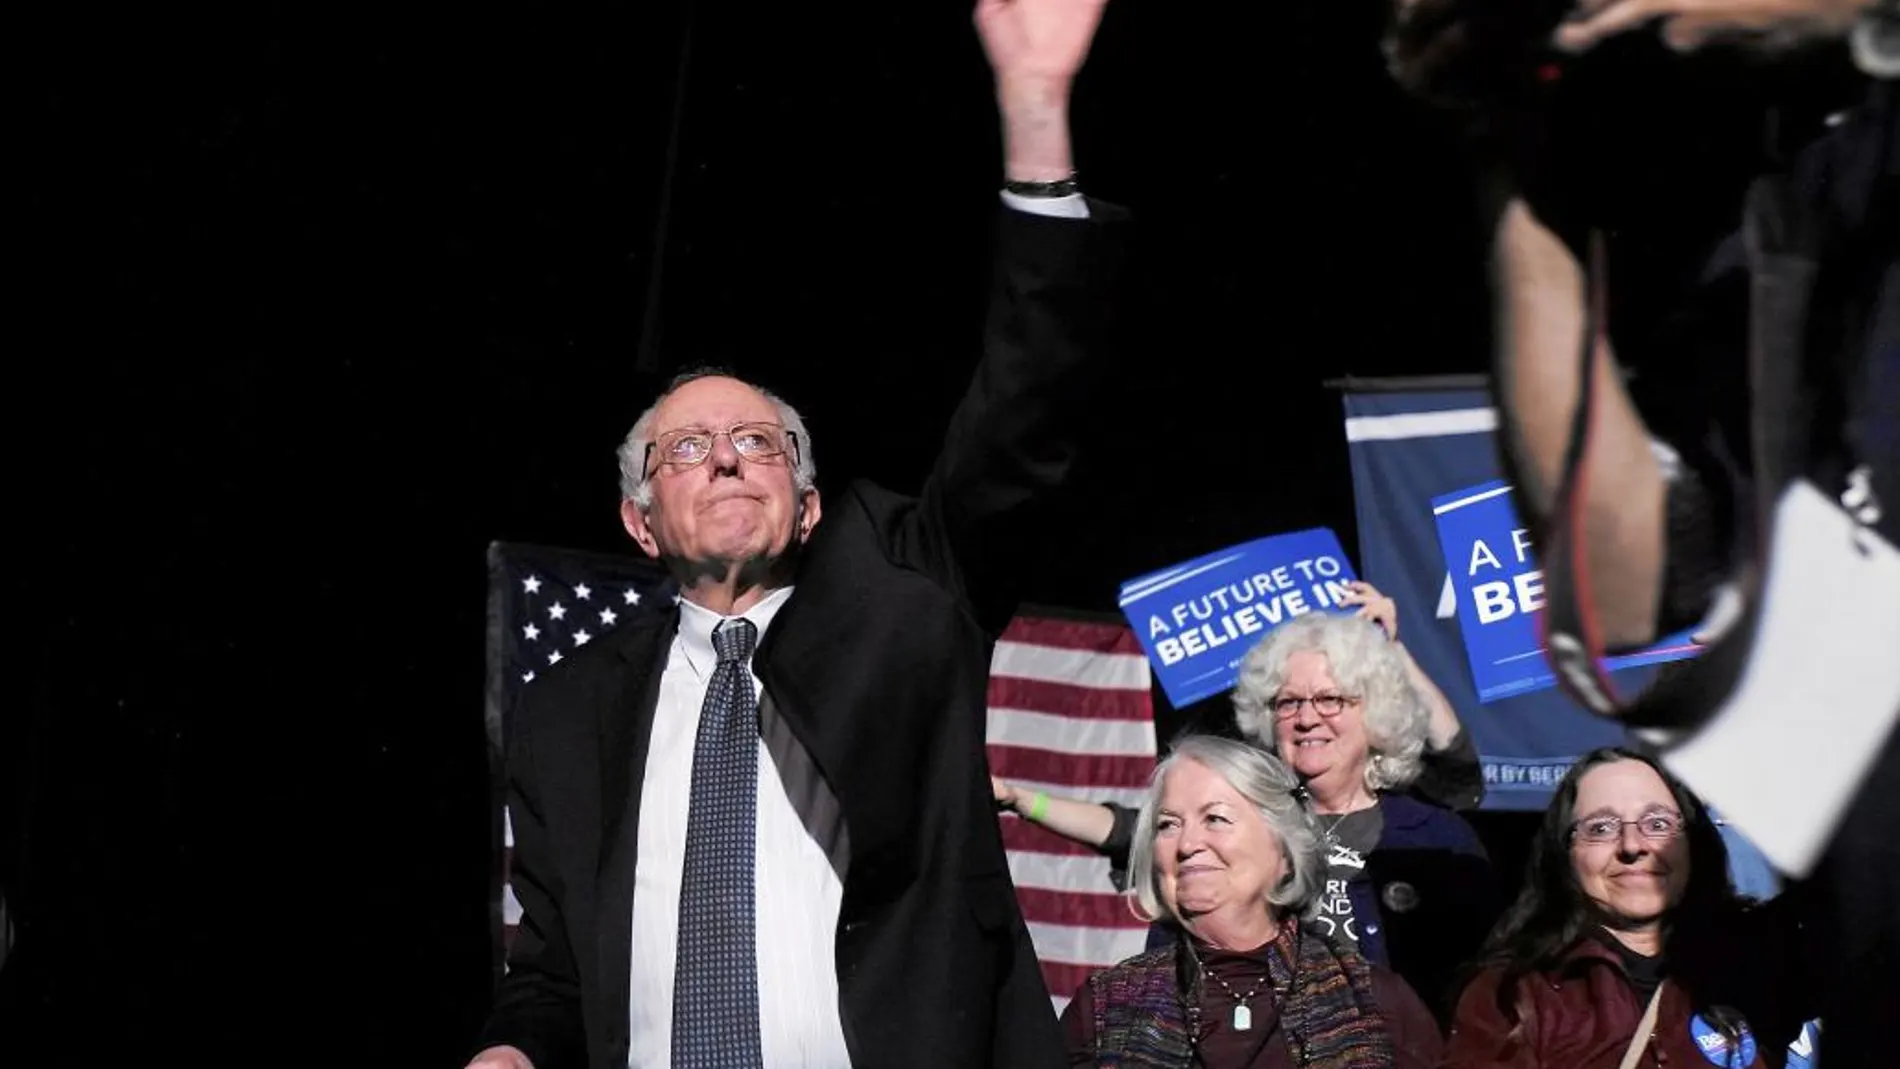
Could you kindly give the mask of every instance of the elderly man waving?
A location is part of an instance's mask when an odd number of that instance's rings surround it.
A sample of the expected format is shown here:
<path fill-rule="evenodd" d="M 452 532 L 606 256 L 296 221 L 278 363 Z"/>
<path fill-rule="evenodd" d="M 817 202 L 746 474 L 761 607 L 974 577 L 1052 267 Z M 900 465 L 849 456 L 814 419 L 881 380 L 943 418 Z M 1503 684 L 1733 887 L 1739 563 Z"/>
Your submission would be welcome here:
<path fill-rule="evenodd" d="M 1068 91 L 1092 40 L 1105 0 L 980 0 L 975 20 L 994 72 L 1007 152 L 986 354 L 917 498 L 856 484 L 821 504 L 808 431 L 791 405 L 755 385 L 717 372 L 682 376 L 639 418 L 621 449 L 622 521 L 634 541 L 678 579 L 682 603 L 591 644 L 540 681 L 512 718 L 508 773 L 521 927 L 474 1066 L 913 1069 L 1059 1065 L 1064 1058 L 1055 1019 L 1011 886 L 986 778 L 983 741 L 989 649 L 1016 606 L 1018 578 L 1053 535 L 1045 509 L 1070 472 L 1081 389 L 1108 334 L 1106 282 L 1120 256 L 1119 211 L 1076 192 L 1067 129 Z"/>

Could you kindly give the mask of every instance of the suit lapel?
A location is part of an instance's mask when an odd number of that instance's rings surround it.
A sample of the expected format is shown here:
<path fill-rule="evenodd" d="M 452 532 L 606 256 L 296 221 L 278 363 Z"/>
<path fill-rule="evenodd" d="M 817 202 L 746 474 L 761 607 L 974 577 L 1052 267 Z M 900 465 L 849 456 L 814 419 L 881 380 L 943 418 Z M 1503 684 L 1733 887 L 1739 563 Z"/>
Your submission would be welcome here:
<path fill-rule="evenodd" d="M 850 844 L 841 804 L 768 687 L 761 698 L 759 711 L 761 737 L 768 755 L 775 765 L 789 801 L 809 833 L 826 855 L 841 883 L 848 874 Z"/>
<path fill-rule="evenodd" d="M 598 954 L 605 1020 L 618 1064 L 625 1062 L 630 991 L 632 905 L 637 859 L 640 791 L 632 788 L 643 775 L 662 678 L 679 620 L 676 606 L 631 628 L 620 644 L 622 685 L 606 687 L 598 709 L 602 832 L 596 887 Z"/>
<path fill-rule="evenodd" d="M 849 873 L 850 842 L 841 802 L 833 790 L 819 745 L 823 735 L 811 711 L 811 701 L 794 683 L 795 672 L 785 666 L 838 663 L 838 659 L 822 649 L 827 644 L 839 642 L 838 628 L 803 628 L 803 604 L 796 593 L 780 611 L 755 654 L 755 667 L 764 685 L 760 703 L 760 735 L 796 813 L 825 854 L 842 882 Z"/>

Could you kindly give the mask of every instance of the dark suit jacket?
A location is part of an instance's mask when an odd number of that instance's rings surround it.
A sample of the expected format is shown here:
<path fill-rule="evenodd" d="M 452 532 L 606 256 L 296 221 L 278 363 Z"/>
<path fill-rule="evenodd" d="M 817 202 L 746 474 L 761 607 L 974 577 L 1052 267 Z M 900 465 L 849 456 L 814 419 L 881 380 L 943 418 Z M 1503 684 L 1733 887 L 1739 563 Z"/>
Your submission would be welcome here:
<path fill-rule="evenodd" d="M 1059 1066 L 1064 1058 L 1055 1016 L 1013 894 L 993 805 L 984 752 L 986 689 L 992 642 L 1015 609 L 1017 580 L 1039 546 L 1074 535 L 1051 527 L 1046 508 L 1071 469 L 1086 380 L 1101 371 L 1084 358 L 1104 346 L 1113 302 L 1106 289 L 1123 246 L 1119 210 L 1095 203 L 1088 223 L 1002 211 L 984 360 L 951 423 L 941 455 L 917 498 L 855 483 L 831 500 L 799 563 L 795 592 L 762 640 L 753 664 L 764 684 L 760 729 L 799 813 L 842 875 L 843 895 L 836 945 L 843 1028 L 856 1069 L 961 1069 Z M 585 648 L 524 693 L 509 739 L 509 800 L 515 840 L 512 882 L 524 912 L 482 1044 L 513 1044 L 543 1069 L 623 1067 L 627 1061 L 631 914 L 641 783 L 660 678 L 677 624 L 676 611 L 635 621 Z"/>

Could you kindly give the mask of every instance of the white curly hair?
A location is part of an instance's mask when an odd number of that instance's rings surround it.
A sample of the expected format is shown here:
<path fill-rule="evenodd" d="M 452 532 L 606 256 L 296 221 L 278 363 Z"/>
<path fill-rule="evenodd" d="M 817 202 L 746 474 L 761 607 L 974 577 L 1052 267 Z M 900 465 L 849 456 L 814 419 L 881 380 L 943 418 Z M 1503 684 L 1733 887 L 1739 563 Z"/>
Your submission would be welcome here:
<path fill-rule="evenodd" d="M 1271 705 L 1285 683 L 1287 659 L 1295 652 L 1314 651 L 1326 657 L 1331 674 L 1343 693 L 1360 696 L 1370 753 L 1363 773 L 1367 788 L 1372 791 L 1399 789 L 1411 784 L 1419 774 L 1427 736 L 1428 711 L 1409 679 L 1402 655 L 1375 622 L 1354 616 L 1315 612 L 1301 615 L 1277 628 L 1245 655 L 1232 699 L 1241 732 L 1271 752 L 1277 753 L 1276 718 Z"/>

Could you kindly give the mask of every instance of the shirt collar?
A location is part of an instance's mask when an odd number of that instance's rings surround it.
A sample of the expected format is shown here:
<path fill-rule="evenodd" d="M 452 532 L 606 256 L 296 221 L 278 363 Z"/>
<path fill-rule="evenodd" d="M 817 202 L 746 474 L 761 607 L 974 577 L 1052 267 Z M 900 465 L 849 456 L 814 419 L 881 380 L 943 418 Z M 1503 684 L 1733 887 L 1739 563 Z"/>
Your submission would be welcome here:
<path fill-rule="evenodd" d="M 794 588 L 788 586 L 775 589 L 738 617 L 723 616 L 683 598 L 679 602 L 680 612 L 679 637 L 682 652 L 696 675 L 702 679 L 709 679 L 717 664 L 717 654 L 712 640 L 713 632 L 720 623 L 730 619 L 743 618 L 751 622 L 757 630 L 757 640 L 762 642 L 770 624 L 791 594 Z"/>

